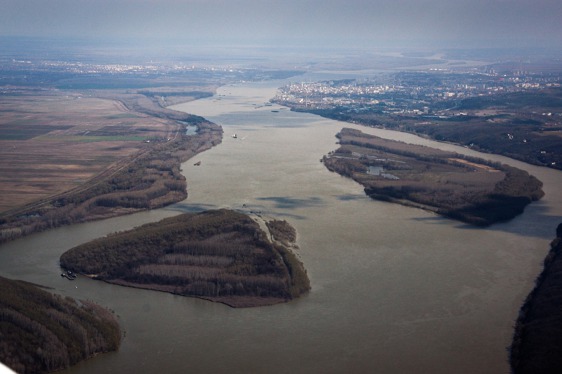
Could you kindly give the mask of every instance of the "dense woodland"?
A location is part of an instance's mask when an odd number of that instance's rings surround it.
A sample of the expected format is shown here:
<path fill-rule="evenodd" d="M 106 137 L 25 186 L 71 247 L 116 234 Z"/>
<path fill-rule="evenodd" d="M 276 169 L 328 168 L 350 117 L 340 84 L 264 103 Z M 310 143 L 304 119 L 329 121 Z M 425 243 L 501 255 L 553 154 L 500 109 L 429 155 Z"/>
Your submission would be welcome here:
<path fill-rule="evenodd" d="M 181 295 L 200 297 L 238 307 L 268 305 L 290 300 L 308 291 L 310 287 L 308 278 L 302 264 L 291 250 L 277 240 L 270 241 L 257 223 L 244 214 L 228 210 L 219 210 L 193 214 L 185 214 L 142 226 L 133 230 L 115 234 L 89 242 L 65 252 L 61 257 L 61 267 L 109 282 L 124 285 L 159 290 Z M 292 236 L 280 232 L 291 233 L 292 229 L 286 222 L 274 221 L 273 226 L 278 228 L 275 235 L 289 241 Z"/>
<path fill-rule="evenodd" d="M 292 245 L 296 242 L 297 236 L 296 230 L 288 222 L 284 221 L 276 220 L 268 221 L 267 220 L 266 225 L 273 239 L 273 240 L 281 242 L 283 245 L 288 246 Z"/>
<path fill-rule="evenodd" d="M 183 114 L 183 120 L 198 127 L 198 134 L 187 136 L 180 133 L 174 140 L 151 143 L 139 153 L 118 163 L 82 186 L 53 198 L 35 203 L 0 217 L 0 243 L 36 232 L 64 225 L 99 219 L 132 212 L 160 207 L 183 200 L 187 197 L 185 177 L 180 172 L 181 163 L 221 142 L 222 136 L 221 127 L 196 116 Z"/>
<path fill-rule="evenodd" d="M 9 280 L 0 276 L 0 361 L 18 373 L 40 373 L 60 370 L 97 354 L 117 350 L 121 341 L 121 331 L 115 316 L 109 311 L 91 302 L 85 301 L 77 301 L 68 297 L 64 298 L 56 294 L 52 294 L 26 282 Z"/>
<path fill-rule="evenodd" d="M 524 208 L 531 202 L 539 199 L 544 195 L 540 181 L 526 172 L 516 168 L 426 147 L 407 144 L 383 139 L 365 134 L 357 130 L 345 129 L 338 135 L 341 147 L 322 160 L 328 169 L 355 180 L 364 186 L 366 194 L 375 199 L 400 203 L 427 209 L 448 217 L 479 226 L 486 226 L 496 222 L 508 220 L 523 212 Z M 376 175 L 369 171 L 374 169 L 378 170 Z"/>
<path fill-rule="evenodd" d="M 555 374 L 562 373 L 562 241 L 562 224 L 560 224 L 556 231 L 557 238 L 551 243 L 551 248 L 544 262 L 544 269 L 537 279 L 535 287 L 529 295 L 520 311 L 515 330 L 513 341 L 510 350 L 510 363 L 514 374 Z"/>

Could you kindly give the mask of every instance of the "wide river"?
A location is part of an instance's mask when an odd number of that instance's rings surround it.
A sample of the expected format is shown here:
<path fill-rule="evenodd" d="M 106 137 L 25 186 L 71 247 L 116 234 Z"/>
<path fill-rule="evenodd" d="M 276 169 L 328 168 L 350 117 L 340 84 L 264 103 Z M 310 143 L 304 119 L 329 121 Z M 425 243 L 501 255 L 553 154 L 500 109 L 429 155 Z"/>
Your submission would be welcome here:
<path fill-rule="evenodd" d="M 274 95 L 279 82 L 224 86 L 215 97 L 179 105 L 173 108 L 200 115 L 223 126 L 225 133 L 223 143 L 182 165 L 188 180 L 188 200 L 165 209 L 54 230 L 3 245 L 0 249 L 0 275 L 50 286 L 56 292 L 74 297 L 89 299 L 111 308 L 119 316 L 126 334 L 120 352 L 100 356 L 71 368 L 68 373 L 409 373 L 508 373 L 507 352 L 519 307 L 530 290 L 562 216 L 562 173 L 496 156 L 479 154 L 461 147 L 437 143 L 406 134 L 382 130 L 360 128 L 372 134 L 480 156 L 526 169 L 544 182 L 545 197 L 514 220 L 485 229 L 475 228 L 420 210 L 368 199 L 359 185 L 325 169 L 319 158 L 337 148 L 335 135 L 342 127 L 351 125 L 264 104 Z M 298 231 L 299 254 L 311 278 L 312 292 L 290 303 L 261 308 L 235 309 L 217 303 L 156 292 L 119 287 L 83 278 L 71 282 L 59 277 L 58 256 L 73 246 L 117 230 L 123 230 L 182 212 L 225 207 L 255 212 L 289 221 Z"/>

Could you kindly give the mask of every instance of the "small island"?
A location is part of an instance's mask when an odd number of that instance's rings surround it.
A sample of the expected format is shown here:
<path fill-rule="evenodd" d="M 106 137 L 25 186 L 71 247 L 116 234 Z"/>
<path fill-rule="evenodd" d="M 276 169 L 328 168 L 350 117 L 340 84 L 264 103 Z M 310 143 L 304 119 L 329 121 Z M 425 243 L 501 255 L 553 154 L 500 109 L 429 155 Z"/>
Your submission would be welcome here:
<path fill-rule="evenodd" d="M 447 217 L 478 226 L 487 226 L 497 222 L 506 221 L 522 213 L 528 204 L 539 199 L 544 195 L 541 182 L 526 172 L 516 168 L 437 149 L 388 140 L 366 134 L 357 130 L 345 128 L 338 135 L 340 148 L 321 159 L 327 168 L 344 176 L 351 178 L 364 186 L 366 194 L 375 199 L 392 202 L 425 209 Z"/>
<path fill-rule="evenodd" d="M 19 373 L 43 373 L 61 370 L 98 354 L 117 350 L 121 342 L 121 331 L 116 318 L 113 313 L 89 301 L 77 301 L 69 297 L 64 298 L 41 289 L 27 282 L 11 280 L 0 276 L 0 361 L 13 370 Z"/>
<path fill-rule="evenodd" d="M 193 214 L 183 214 L 95 240 L 71 249 L 61 256 L 60 263 L 62 268 L 111 283 L 127 286 L 168 292 L 179 295 L 197 297 L 226 304 L 232 307 L 250 307 L 271 305 L 291 300 L 307 292 L 310 288 L 309 280 L 303 265 L 294 254 L 296 231 L 286 221 L 272 220 L 264 224 L 269 235 L 261 228 L 259 223 L 243 213 L 222 209 Z"/>

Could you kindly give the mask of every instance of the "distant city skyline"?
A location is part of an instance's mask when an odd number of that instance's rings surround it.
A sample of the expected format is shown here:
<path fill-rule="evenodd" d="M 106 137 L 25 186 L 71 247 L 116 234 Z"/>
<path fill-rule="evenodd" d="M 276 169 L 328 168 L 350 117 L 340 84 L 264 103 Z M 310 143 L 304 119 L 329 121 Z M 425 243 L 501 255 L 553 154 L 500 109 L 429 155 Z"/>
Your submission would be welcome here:
<path fill-rule="evenodd" d="M 368 47 L 414 46 L 441 47 L 523 47 L 539 46 L 558 49 L 562 38 L 562 0 L 359 0 L 353 1 L 333 0 L 287 1 L 217 0 L 48 0 L 0 0 L 0 36 L 83 37 L 95 39 L 121 38 L 201 42 L 213 45 L 230 44 L 254 44 L 263 46 L 279 44 Z"/>

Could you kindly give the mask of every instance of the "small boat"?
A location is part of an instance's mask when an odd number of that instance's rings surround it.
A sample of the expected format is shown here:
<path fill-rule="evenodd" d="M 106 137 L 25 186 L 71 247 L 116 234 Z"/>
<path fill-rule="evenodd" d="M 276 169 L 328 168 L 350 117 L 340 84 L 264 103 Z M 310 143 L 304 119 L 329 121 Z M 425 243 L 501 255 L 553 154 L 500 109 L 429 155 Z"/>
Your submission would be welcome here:
<path fill-rule="evenodd" d="M 69 280 L 74 280 L 78 277 L 72 271 L 68 270 L 68 271 L 61 273 L 61 277 L 67 278 Z"/>

